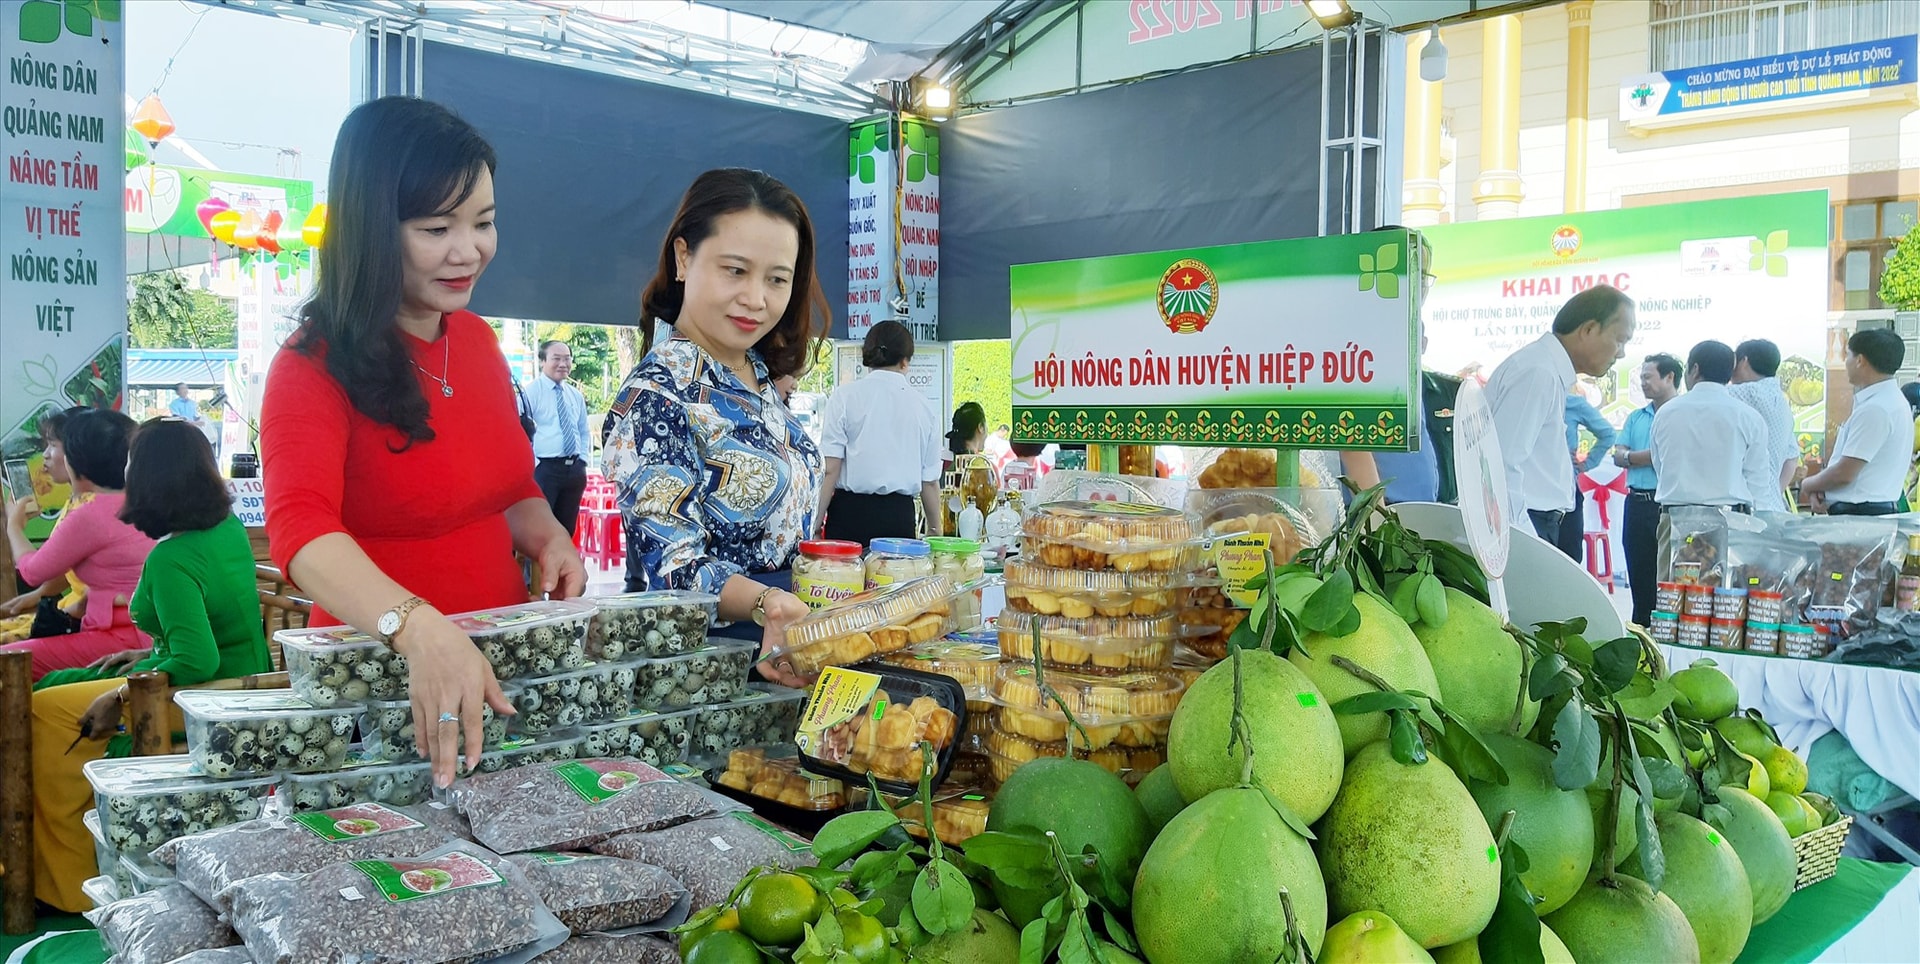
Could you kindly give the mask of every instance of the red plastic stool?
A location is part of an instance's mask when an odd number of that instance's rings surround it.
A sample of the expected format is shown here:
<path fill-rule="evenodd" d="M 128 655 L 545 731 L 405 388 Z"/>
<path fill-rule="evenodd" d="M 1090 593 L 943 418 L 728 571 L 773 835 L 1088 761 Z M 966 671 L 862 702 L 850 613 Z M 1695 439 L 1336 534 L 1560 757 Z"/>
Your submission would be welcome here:
<path fill-rule="evenodd" d="M 589 547 L 582 550 L 583 559 L 592 559 L 602 572 L 617 564 L 625 563 L 622 517 L 620 510 L 595 510 L 591 511 Z"/>
<path fill-rule="evenodd" d="M 1615 592 L 1610 540 L 1609 533 L 1601 531 L 1584 532 L 1584 552 L 1587 571 L 1595 578 L 1602 582 L 1609 594 Z"/>

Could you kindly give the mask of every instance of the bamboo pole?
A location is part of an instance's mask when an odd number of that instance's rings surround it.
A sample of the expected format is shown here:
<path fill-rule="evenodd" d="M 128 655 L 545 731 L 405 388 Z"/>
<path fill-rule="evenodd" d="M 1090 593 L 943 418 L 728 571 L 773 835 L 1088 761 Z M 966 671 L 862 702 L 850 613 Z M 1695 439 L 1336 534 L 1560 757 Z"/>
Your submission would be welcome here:
<path fill-rule="evenodd" d="M 164 755 L 171 751 L 171 736 L 169 704 L 169 676 L 159 672 L 140 672 L 128 677 L 129 694 L 125 711 L 128 729 L 133 743 L 132 753 L 136 756 Z"/>
<path fill-rule="evenodd" d="M 15 735 L 0 741 L 0 924 L 8 935 L 29 933 L 35 926 L 32 753 L 31 714 L 32 655 L 27 651 L 0 652 L 0 731 Z M 49 740 L 62 738 L 57 735 L 48 735 Z"/>

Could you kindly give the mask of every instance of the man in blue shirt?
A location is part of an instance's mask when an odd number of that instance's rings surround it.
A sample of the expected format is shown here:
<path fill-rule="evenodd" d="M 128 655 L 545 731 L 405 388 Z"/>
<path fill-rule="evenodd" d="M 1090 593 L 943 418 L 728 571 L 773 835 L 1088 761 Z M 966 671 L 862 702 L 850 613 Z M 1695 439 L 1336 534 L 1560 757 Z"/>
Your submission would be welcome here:
<path fill-rule="evenodd" d="M 1575 470 L 1573 509 L 1562 518 L 1557 543 L 1564 553 L 1577 562 L 1584 561 L 1584 535 L 1585 531 L 1584 496 L 1578 486 L 1578 477 L 1596 466 L 1613 445 L 1615 429 L 1591 402 L 1577 392 L 1566 397 L 1564 414 L 1568 451 Z M 1594 441 L 1584 459 L 1579 455 L 1579 435 L 1583 428 L 1594 437 Z"/>
<path fill-rule="evenodd" d="M 1640 372 L 1641 389 L 1649 404 L 1629 414 L 1612 457 L 1615 464 L 1627 470 L 1628 496 L 1623 523 L 1623 537 L 1629 586 L 1633 602 L 1632 621 L 1645 627 L 1650 621 L 1656 596 L 1659 508 L 1654 496 L 1659 481 L 1651 459 L 1654 417 L 1657 409 L 1678 395 L 1684 367 L 1673 355 L 1663 353 L 1647 356 Z"/>
<path fill-rule="evenodd" d="M 176 397 L 169 402 L 169 413 L 174 417 L 203 428 L 205 424 L 205 420 L 201 413 L 197 404 L 189 396 L 190 389 L 186 383 L 180 383 L 175 386 Z"/>

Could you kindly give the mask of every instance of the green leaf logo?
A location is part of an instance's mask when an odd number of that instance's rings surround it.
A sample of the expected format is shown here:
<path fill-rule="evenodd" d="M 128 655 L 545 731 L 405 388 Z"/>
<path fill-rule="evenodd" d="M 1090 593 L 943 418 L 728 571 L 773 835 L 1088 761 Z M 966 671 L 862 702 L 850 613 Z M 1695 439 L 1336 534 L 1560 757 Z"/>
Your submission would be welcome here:
<path fill-rule="evenodd" d="M 27 0 L 19 6 L 18 30 L 21 40 L 30 43 L 49 44 L 58 40 L 63 29 L 77 36 L 94 37 L 94 20 L 111 23 L 121 20 L 121 0 Z"/>
<path fill-rule="evenodd" d="M 1785 252 L 1788 246 L 1788 230 L 1777 230 L 1769 233 L 1763 243 L 1760 239 L 1753 239 L 1749 245 L 1750 260 L 1749 271 L 1764 271 L 1768 277 L 1786 277 L 1788 273 L 1788 264 Z"/>
<path fill-rule="evenodd" d="M 1397 300 L 1399 293 L 1399 276 L 1393 272 L 1399 267 L 1400 255 L 1399 244 L 1389 243 L 1380 246 L 1374 254 L 1359 254 L 1359 291 L 1373 290 L 1384 300 Z"/>

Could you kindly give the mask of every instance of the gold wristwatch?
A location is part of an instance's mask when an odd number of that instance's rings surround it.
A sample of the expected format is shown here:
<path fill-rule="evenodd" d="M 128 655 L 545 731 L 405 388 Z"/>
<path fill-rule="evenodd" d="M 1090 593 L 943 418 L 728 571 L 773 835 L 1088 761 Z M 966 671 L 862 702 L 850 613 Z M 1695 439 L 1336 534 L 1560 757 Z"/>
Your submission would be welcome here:
<path fill-rule="evenodd" d="M 767 586 L 757 596 L 751 612 L 752 621 L 757 625 L 764 626 L 766 618 L 765 599 L 777 587 Z"/>
<path fill-rule="evenodd" d="M 392 646 L 395 638 L 402 630 L 411 612 L 426 602 L 422 597 L 412 596 L 381 615 L 376 626 L 376 633 L 384 644 Z"/>

